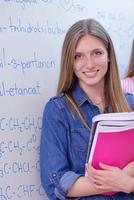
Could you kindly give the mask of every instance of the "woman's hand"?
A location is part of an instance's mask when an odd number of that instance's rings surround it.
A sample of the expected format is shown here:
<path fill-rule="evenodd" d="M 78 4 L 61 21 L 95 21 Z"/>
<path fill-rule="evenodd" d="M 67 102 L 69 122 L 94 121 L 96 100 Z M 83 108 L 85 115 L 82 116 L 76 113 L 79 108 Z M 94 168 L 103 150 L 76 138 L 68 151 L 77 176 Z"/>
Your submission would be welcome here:
<path fill-rule="evenodd" d="M 134 178 L 134 161 L 131 162 L 123 168 L 123 171 L 129 175 Z"/>
<path fill-rule="evenodd" d="M 128 193 L 131 192 L 132 188 L 132 185 L 134 185 L 134 179 L 124 170 L 119 169 L 121 168 L 111 166 L 101 163 L 99 164 L 101 169 L 99 170 L 97 170 L 90 165 L 91 164 L 86 164 L 86 166 L 89 178 L 93 184 L 94 184 L 96 188 L 101 189 L 108 192 L 118 192 L 120 191 Z"/>

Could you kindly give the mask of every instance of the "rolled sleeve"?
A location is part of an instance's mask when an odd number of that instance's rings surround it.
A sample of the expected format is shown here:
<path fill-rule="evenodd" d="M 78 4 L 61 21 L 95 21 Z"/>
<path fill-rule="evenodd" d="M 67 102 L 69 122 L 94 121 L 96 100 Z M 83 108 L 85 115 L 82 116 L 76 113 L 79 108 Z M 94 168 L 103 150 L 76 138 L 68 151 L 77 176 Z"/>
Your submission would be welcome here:
<path fill-rule="evenodd" d="M 46 105 L 43 117 L 43 121 L 41 138 L 40 147 L 40 169 L 41 181 L 44 188 L 48 197 L 50 200 L 61 199 L 61 200 L 66 199 L 66 195 L 68 191 L 74 183 L 81 175 L 74 172 L 75 171 L 70 171 L 70 164 L 68 161 L 68 130 L 67 123 L 63 108 L 58 106 L 55 102 L 56 101 L 50 100 Z"/>
<path fill-rule="evenodd" d="M 80 176 L 83 176 L 80 174 L 76 174 L 75 172 L 69 171 L 65 173 L 61 178 L 59 182 L 59 184 L 55 189 L 55 195 L 61 200 L 66 200 L 66 195 L 69 190 L 75 182 Z"/>

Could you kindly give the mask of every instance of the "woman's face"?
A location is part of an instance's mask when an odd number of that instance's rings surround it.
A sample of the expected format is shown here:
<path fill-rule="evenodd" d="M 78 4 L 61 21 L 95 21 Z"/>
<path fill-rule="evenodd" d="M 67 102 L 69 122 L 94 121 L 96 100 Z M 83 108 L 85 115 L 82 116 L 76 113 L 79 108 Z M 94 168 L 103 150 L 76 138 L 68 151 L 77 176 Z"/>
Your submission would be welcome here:
<path fill-rule="evenodd" d="M 86 35 L 81 38 L 78 43 L 75 52 L 75 57 L 73 66 L 73 70 L 76 76 L 81 87 L 89 87 L 100 86 L 100 84 L 104 84 L 104 78 L 108 68 L 108 55 L 107 50 L 105 46 L 101 40 L 91 35 Z"/>

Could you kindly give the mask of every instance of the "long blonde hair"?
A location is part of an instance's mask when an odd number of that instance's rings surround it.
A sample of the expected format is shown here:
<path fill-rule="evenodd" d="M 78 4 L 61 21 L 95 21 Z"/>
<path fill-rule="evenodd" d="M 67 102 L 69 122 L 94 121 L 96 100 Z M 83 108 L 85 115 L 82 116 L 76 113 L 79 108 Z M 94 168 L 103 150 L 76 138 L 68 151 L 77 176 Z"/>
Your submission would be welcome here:
<path fill-rule="evenodd" d="M 128 71 L 127 72 L 126 77 L 130 77 L 134 76 L 134 40 L 133 40 L 131 54 L 130 59 L 128 67 Z"/>
<path fill-rule="evenodd" d="M 113 44 L 109 35 L 100 23 L 93 19 L 85 19 L 77 22 L 71 26 L 66 35 L 64 41 L 62 49 L 61 60 L 61 68 L 58 86 L 57 93 L 58 94 L 62 92 L 64 92 L 66 98 L 69 103 L 77 112 L 85 126 L 88 128 L 85 121 L 84 116 L 72 97 L 71 93 L 71 89 L 76 82 L 77 81 L 77 77 L 75 75 L 73 71 L 73 66 L 75 54 L 75 50 L 78 43 L 81 38 L 87 34 L 92 35 L 100 39 L 104 44 L 108 52 L 108 56 L 110 61 L 108 65 L 108 70 L 105 76 L 105 82 L 104 89 L 105 93 L 106 101 L 109 107 L 109 112 L 122 112 L 131 111 L 131 109 L 126 100 L 122 92 L 117 64 Z"/>

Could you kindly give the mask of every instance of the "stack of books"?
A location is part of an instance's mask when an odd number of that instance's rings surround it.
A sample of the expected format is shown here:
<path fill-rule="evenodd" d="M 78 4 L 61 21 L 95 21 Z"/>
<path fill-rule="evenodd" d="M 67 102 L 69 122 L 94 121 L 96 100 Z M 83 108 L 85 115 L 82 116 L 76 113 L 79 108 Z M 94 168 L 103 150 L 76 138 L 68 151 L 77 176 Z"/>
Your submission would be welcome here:
<path fill-rule="evenodd" d="M 94 168 L 99 169 L 100 169 L 99 164 L 101 162 L 112 166 L 116 166 L 122 169 L 123 168 L 129 163 L 133 161 L 134 161 L 134 112 L 126 112 L 122 113 L 112 113 L 100 114 L 94 117 L 92 122 L 91 134 L 89 142 L 89 145 L 87 158 L 87 162 L 91 163 Z M 114 193 L 108 193 L 110 194 L 108 195 L 112 194 Z"/>

